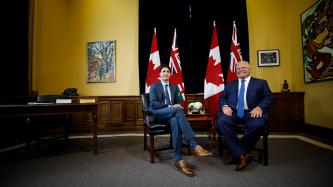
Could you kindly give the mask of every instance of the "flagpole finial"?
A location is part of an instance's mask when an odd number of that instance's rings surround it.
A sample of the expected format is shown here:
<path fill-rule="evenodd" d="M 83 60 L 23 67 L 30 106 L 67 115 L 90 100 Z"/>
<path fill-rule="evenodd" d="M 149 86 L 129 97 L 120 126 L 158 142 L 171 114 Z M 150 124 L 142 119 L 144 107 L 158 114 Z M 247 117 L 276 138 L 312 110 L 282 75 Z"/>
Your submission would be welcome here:
<path fill-rule="evenodd" d="M 154 31 L 156 34 L 156 27 L 154 27 Z"/>

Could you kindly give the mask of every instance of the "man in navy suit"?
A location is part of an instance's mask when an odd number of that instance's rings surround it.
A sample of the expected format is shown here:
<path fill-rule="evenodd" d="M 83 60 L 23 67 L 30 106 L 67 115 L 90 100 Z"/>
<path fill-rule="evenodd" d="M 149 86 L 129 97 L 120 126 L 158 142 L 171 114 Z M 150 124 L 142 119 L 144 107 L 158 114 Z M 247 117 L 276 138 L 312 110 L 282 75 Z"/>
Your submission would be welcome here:
<path fill-rule="evenodd" d="M 160 82 L 152 85 L 150 89 L 150 108 L 153 114 L 151 119 L 155 120 L 159 122 L 166 122 L 171 125 L 172 136 L 172 140 L 173 150 L 175 154 L 175 159 L 173 162 L 174 167 L 179 170 L 184 174 L 188 176 L 195 176 L 191 168 L 187 166 L 186 162 L 182 159 L 181 148 L 182 144 L 181 139 L 182 134 L 190 148 L 193 155 L 199 157 L 203 157 L 212 155 L 212 153 L 206 150 L 199 145 L 197 143 L 194 138 L 195 134 L 193 131 L 184 114 L 182 106 L 179 103 L 181 102 L 180 97 L 180 92 L 177 85 L 169 84 L 170 72 L 170 67 L 166 65 L 161 65 L 160 72 Z"/>
<path fill-rule="evenodd" d="M 224 89 L 219 98 L 219 105 L 220 111 L 217 115 L 217 124 L 219 132 L 222 134 L 226 141 L 231 155 L 227 163 L 231 163 L 239 158 L 239 162 L 236 168 L 237 171 L 244 169 L 252 159 L 250 152 L 260 138 L 260 129 L 264 126 L 267 119 L 267 112 L 272 102 L 272 94 L 266 80 L 257 79 L 251 76 L 250 73 L 251 68 L 249 63 L 245 61 L 239 62 L 236 70 L 238 79 L 227 84 Z M 233 129 L 233 126 L 239 122 L 244 123 L 246 127 L 241 141 L 238 139 L 236 134 Z"/>

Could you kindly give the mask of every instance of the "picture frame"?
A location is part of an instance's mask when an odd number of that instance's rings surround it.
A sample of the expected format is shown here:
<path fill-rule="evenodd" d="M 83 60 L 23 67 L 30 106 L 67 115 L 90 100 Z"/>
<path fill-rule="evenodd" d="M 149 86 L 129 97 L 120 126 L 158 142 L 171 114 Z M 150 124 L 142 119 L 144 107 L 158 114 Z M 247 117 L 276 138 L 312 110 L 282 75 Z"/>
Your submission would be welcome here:
<path fill-rule="evenodd" d="M 87 83 L 100 83 L 115 82 L 116 80 L 116 55 L 115 57 L 116 51 L 116 41 L 114 40 L 112 41 L 106 41 L 88 42 L 87 45 Z"/>
<path fill-rule="evenodd" d="M 268 50 L 259 50 L 257 51 L 258 59 L 258 66 L 261 67 L 278 66 L 280 65 L 279 50 L 277 49 L 272 49 Z"/>
<path fill-rule="evenodd" d="M 331 0 L 319 0 L 310 6 L 310 7 L 300 14 L 301 24 L 302 49 L 303 57 L 302 61 L 303 65 L 304 77 L 304 83 L 312 83 L 324 81 L 333 80 L 333 47 L 332 36 L 333 25 L 329 23 L 331 23 L 331 15 L 333 3 Z"/>

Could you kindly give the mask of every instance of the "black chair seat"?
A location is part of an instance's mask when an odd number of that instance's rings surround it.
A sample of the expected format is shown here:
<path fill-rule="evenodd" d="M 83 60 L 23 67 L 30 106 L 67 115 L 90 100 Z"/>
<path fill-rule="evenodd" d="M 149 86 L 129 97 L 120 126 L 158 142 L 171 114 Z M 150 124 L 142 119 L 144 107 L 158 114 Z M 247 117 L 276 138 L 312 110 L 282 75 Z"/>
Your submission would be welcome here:
<path fill-rule="evenodd" d="M 158 123 L 150 125 L 150 127 L 148 131 L 149 131 L 149 134 L 153 134 L 157 135 L 161 133 L 165 134 L 166 133 L 171 133 L 171 130 L 169 125 L 167 124 L 161 123 Z"/>

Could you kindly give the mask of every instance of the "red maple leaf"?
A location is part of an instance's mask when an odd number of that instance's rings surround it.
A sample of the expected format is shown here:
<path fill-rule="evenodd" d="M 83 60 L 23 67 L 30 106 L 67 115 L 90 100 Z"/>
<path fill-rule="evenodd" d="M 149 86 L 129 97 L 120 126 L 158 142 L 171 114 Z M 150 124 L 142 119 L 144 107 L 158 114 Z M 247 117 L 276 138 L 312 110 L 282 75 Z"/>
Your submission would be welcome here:
<path fill-rule="evenodd" d="M 224 83 L 222 75 L 222 69 L 220 63 L 219 63 L 214 66 L 216 60 L 213 59 L 211 55 L 209 58 L 206 74 L 206 79 L 207 83 L 211 83 L 215 85 L 219 86 L 219 85 Z"/>
<path fill-rule="evenodd" d="M 146 80 L 147 86 L 151 86 L 150 85 L 155 83 L 158 82 L 158 78 L 160 77 L 159 72 L 159 68 L 156 68 L 154 71 L 154 66 L 155 66 L 151 60 L 148 65 L 148 71 L 147 69 L 148 74 Z"/>

